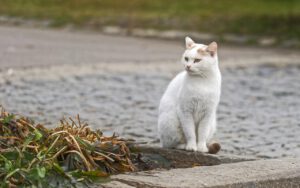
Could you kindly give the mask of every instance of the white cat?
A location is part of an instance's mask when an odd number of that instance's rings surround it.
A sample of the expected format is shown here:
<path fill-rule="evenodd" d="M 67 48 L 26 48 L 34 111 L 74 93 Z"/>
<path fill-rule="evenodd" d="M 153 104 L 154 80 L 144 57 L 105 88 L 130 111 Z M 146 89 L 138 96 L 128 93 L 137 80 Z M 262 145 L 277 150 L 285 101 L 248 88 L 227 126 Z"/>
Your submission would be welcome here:
<path fill-rule="evenodd" d="M 186 49 L 182 56 L 181 61 L 186 70 L 180 73 L 171 81 L 160 102 L 159 110 L 158 131 L 162 147 L 169 148 L 173 148 L 204 152 L 208 152 L 208 143 L 216 130 L 216 113 L 221 91 L 221 76 L 218 64 L 217 43 L 213 42 L 208 45 L 198 44 L 194 42 L 190 37 L 185 37 Z"/>

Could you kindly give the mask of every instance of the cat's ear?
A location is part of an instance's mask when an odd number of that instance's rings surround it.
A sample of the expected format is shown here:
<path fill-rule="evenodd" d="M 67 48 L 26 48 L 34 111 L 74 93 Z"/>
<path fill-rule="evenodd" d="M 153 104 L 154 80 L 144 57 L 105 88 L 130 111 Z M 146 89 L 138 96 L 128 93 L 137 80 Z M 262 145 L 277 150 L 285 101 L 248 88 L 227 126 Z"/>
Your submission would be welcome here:
<path fill-rule="evenodd" d="M 211 56 L 213 56 L 217 53 L 217 49 L 218 47 L 216 42 L 211 42 L 208 46 L 206 50 L 210 53 Z"/>
<path fill-rule="evenodd" d="M 192 48 L 195 43 L 190 37 L 186 37 L 185 40 L 186 48 L 188 49 Z"/>

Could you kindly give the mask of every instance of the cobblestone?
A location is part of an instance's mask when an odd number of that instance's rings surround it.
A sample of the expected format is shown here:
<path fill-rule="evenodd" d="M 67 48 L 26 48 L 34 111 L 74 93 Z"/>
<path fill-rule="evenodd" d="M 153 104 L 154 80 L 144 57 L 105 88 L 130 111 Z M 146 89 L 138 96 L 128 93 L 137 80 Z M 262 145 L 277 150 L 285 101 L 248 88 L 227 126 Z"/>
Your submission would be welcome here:
<path fill-rule="evenodd" d="M 107 70 L 95 65 L 79 65 L 75 66 L 67 65 L 65 66 L 55 66 L 51 68 L 41 68 L 22 70 L 16 70 L 12 76 L 7 75 L 5 71 L 0 73 L 0 100 L 7 110 L 27 115 L 49 125 L 53 125 L 64 116 L 75 116 L 78 112 L 82 118 L 95 128 L 100 128 L 107 134 L 117 133 L 122 136 L 133 138 L 139 141 L 149 141 L 153 144 L 157 144 L 156 130 L 157 110 L 160 98 L 169 82 L 175 74 L 176 70 L 172 69 L 163 69 L 139 70 L 140 66 L 133 69 L 122 71 Z M 268 158 L 273 158 L 289 156 L 300 156 L 300 99 L 300 66 L 294 65 L 279 68 L 275 66 L 264 65 L 245 68 L 226 68 L 222 69 L 223 80 L 222 93 L 218 116 L 219 128 L 216 136 L 223 148 L 222 152 Z"/>

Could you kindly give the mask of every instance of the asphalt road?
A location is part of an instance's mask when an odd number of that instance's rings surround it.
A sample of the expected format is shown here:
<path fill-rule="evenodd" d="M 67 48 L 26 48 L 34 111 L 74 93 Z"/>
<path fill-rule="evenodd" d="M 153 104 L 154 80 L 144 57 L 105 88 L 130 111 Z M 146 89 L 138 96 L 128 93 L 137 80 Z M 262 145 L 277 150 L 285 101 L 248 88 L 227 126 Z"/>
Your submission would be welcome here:
<path fill-rule="evenodd" d="M 103 35 L 98 33 L 69 31 L 67 30 L 58 30 L 36 29 L 20 27 L 14 27 L 0 26 L 0 64 L 2 69 L 14 67 L 43 66 L 67 64 L 88 64 L 108 62 L 109 63 L 122 63 L 126 62 L 141 63 L 156 63 L 175 62 L 179 60 L 184 46 L 183 41 L 171 41 L 151 39 L 146 39 Z M 299 51 L 278 49 L 257 48 L 224 46 L 219 43 L 219 54 L 222 65 L 241 64 L 245 65 L 263 63 L 297 63 L 300 57 Z"/>

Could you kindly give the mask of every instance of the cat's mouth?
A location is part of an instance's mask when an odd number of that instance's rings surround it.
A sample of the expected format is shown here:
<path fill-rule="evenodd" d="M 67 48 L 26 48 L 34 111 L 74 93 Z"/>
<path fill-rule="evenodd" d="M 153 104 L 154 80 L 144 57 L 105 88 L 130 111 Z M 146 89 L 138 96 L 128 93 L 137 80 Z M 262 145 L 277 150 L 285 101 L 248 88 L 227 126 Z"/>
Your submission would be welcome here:
<path fill-rule="evenodd" d="M 185 70 L 188 72 L 192 72 L 191 68 L 185 67 Z"/>
<path fill-rule="evenodd" d="M 189 73 L 193 73 L 194 71 L 190 69 L 186 68 L 184 69 Z"/>

